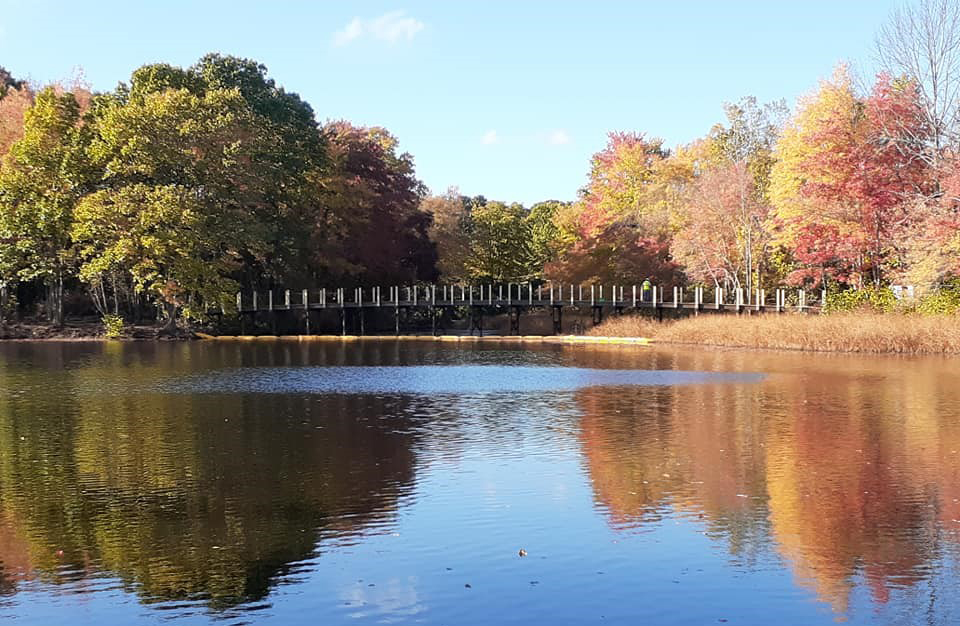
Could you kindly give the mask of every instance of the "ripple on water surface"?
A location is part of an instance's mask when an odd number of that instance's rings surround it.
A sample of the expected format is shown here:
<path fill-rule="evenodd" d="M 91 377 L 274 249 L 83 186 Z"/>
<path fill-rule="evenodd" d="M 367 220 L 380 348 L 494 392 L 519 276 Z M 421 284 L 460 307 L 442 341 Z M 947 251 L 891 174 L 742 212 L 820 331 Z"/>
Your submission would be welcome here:
<path fill-rule="evenodd" d="M 755 373 L 660 370 L 627 370 L 563 367 L 466 365 L 462 366 L 425 366 L 326 367 L 287 367 L 241 368 L 215 371 L 187 377 L 169 379 L 154 387 L 156 391 L 171 393 L 334 393 L 459 394 L 570 391 L 585 387 L 606 386 L 670 386 L 711 383 L 753 383 L 763 381 L 764 375 Z"/>
<path fill-rule="evenodd" d="M 331 623 L 570 624 L 574 623 L 749 624 L 951 624 L 960 623 L 960 594 L 955 593 L 960 552 L 960 366 L 938 359 L 872 359 L 765 353 L 544 347 L 524 351 L 373 342 L 342 344 L 278 342 L 258 345 L 214 344 L 0 345 L 0 620 L 18 624 L 298 624 Z"/>

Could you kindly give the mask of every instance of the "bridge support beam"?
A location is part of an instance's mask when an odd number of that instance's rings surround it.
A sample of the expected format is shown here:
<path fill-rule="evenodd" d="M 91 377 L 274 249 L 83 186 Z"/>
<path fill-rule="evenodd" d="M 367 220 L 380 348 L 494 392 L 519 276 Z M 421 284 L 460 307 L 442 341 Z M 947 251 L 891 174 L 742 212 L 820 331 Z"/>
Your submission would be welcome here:
<path fill-rule="evenodd" d="M 553 334 L 556 335 L 562 335 L 562 306 L 551 306 L 552 310 Z"/>
<path fill-rule="evenodd" d="M 518 306 L 514 306 L 508 309 L 508 314 L 510 325 L 509 333 L 512 335 L 520 335 L 520 318 L 522 311 L 522 307 Z"/>
<path fill-rule="evenodd" d="M 472 337 L 474 329 L 478 331 L 478 336 L 483 337 L 483 308 L 478 306 L 472 306 L 470 309 L 470 334 Z"/>
<path fill-rule="evenodd" d="M 592 325 L 596 326 L 602 323 L 603 317 L 603 307 L 595 305 L 591 307 L 592 311 Z"/>

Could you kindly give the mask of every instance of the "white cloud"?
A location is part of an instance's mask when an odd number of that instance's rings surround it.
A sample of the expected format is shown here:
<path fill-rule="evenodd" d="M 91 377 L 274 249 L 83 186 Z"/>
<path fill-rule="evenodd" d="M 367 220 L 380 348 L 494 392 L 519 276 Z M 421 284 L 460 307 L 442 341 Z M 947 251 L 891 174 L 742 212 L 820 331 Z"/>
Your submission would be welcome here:
<path fill-rule="evenodd" d="M 392 44 L 402 40 L 411 41 L 417 33 L 424 29 L 424 23 L 412 17 L 406 16 L 404 11 L 392 11 L 375 18 L 364 19 L 359 17 L 353 18 L 345 27 L 334 34 L 333 41 L 333 46 L 342 46 L 366 36 Z"/>
<path fill-rule="evenodd" d="M 359 37 L 363 34 L 364 28 L 363 21 L 359 18 L 354 18 L 348 25 L 341 30 L 336 32 L 334 36 L 333 42 L 335 46 L 342 46 Z"/>
<path fill-rule="evenodd" d="M 561 129 L 551 131 L 547 136 L 547 143 L 554 146 L 565 145 L 571 143 L 571 138 L 565 130 Z"/>
<path fill-rule="evenodd" d="M 481 143 L 484 145 L 490 145 L 495 144 L 499 142 L 499 138 L 496 130 L 489 130 L 485 132 L 481 138 Z"/>

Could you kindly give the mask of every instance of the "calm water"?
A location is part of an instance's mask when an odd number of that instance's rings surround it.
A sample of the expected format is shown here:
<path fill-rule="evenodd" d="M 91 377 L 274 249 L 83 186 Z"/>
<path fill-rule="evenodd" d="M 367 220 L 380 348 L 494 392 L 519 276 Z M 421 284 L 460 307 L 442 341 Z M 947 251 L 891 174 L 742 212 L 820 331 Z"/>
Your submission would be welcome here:
<path fill-rule="evenodd" d="M 960 359 L 865 358 L 619 347 L 465 347 L 428 343 L 199 343 L 184 344 L 0 344 L 0 623 L 23 624 L 590 624 L 938 624 L 960 624 Z"/>

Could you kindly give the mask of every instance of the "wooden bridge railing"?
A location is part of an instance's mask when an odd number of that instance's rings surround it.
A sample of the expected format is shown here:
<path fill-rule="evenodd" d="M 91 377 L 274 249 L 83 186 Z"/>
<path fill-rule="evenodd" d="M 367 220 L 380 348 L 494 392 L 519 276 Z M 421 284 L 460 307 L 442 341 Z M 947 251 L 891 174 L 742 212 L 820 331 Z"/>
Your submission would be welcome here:
<path fill-rule="evenodd" d="M 673 286 L 671 291 L 653 284 L 647 289 L 637 285 L 576 285 L 511 283 L 504 285 L 421 285 L 380 287 L 328 288 L 236 293 L 236 305 L 239 312 L 304 309 L 392 307 L 397 308 L 422 307 L 595 307 L 621 309 L 689 309 L 695 311 L 745 312 L 743 311 L 818 313 L 825 299 L 825 292 L 808 292 L 801 289 L 778 288 L 771 291 L 715 288 L 711 294 L 702 287 L 688 288 Z"/>

